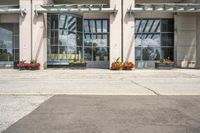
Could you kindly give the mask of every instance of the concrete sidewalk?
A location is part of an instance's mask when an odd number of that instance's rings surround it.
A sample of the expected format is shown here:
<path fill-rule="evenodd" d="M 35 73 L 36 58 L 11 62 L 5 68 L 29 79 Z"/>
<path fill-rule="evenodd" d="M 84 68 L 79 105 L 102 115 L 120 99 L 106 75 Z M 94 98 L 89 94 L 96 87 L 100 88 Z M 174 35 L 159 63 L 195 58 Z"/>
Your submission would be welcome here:
<path fill-rule="evenodd" d="M 146 70 L 124 71 L 115 71 L 96 69 L 81 70 L 55 69 L 49 69 L 41 71 L 28 71 L 8 70 L 2 69 L 0 72 L 0 95 L 60 95 L 65 94 L 88 95 L 200 95 L 200 70 L 177 69 L 171 70 Z"/>

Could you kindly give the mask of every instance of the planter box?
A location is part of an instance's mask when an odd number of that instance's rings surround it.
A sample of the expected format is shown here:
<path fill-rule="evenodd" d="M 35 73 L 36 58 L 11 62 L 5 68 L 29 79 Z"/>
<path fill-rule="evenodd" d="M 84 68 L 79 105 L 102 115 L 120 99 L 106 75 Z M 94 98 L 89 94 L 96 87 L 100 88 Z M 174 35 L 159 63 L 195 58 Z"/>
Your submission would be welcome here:
<path fill-rule="evenodd" d="M 169 70 L 174 68 L 174 63 L 167 63 L 169 64 L 163 63 L 155 63 L 155 68 L 158 69 L 165 69 Z"/>
<path fill-rule="evenodd" d="M 39 70 L 40 66 L 40 64 L 38 63 L 34 64 L 28 63 L 21 63 L 17 64 L 17 67 L 21 70 Z"/>
<path fill-rule="evenodd" d="M 73 63 L 69 63 L 69 68 L 72 69 L 86 69 L 87 63 L 82 63 L 78 64 L 80 63 L 75 64 Z"/>

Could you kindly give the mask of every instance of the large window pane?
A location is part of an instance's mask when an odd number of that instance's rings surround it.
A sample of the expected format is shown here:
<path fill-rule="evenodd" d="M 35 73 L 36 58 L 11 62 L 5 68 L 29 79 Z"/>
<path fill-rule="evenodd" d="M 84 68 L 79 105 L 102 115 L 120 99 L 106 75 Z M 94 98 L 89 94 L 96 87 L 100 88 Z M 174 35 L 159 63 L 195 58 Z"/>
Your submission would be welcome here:
<path fill-rule="evenodd" d="M 160 43 L 161 38 L 160 34 L 148 34 L 144 33 L 146 34 L 142 34 L 142 46 L 146 46 L 157 47 L 161 45 L 161 41 Z"/>
<path fill-rule="evenodd" d="M 83 28 L 82 22 L 82 18 L 77 18 L 77 31 L 82 32 Z"/>
<path fill-rule="evenodd" d="M 154 32 L 160 32 L 161 31 L 160 28 L 161 30 L 160 25 L 160 20 L 154 20 L 152 27 L 150 32 L 156 33 Z"/>
<path fill-rule="evenodd" d="M 174 37 L 173 28 L 174 28 L 173 19 L 137 19 L 135 22 L 135 56 L 136 60 L 151 61 L 163 59 L 170 57 L 170 59 L 173 58 Z M 167 46 L 167 50 L 166 48 Z"/>
<path fill-rule="evenodd" d="M 108 38 L 106 34 L 94 34 L 93 37 L 93 46 L 96 47 L 107 47 L 108 45 L 108 43 L 107 38 Z"/>
<path fill-rule="evenodd" d="M 169 34 L 163 33 L 162 36 L 162 45 L 165 46 L 173 46 L 174 44 L 174 34 L 172 33 L 167 33 Z"/>
<path fill-rule="evenodd" d="M 5 61 L 3 62 L 8 61 L 19 60 L 19 24 L 9 23 L 0 23 L 0 61 Z M 16 57 L 14 60 L 14 56 Z M 17 50 L 14 50 L 15 49 Z"/>
<path fill-rule="evenodd" d="M 156 47 L 144 47 L 146 48 L 142 48 L 142 59 L 145 60 L 160 60 L 161 56 L 161 49 Z"/>
<path fill-rule="evenodd" d="M 51 15 L 51 29 L 58 29 L 58 15 Z"/>
<path fill-rule="evenodd" d="M 162 32 L 173 32 L 174 30 L 174 20 L 170 19 L 165 19 L 167 20 L 162 20 Z"/>
<path fill-rule="evenodd" d="M 60 15 L 59 18 L 59 29 L 66 29 L 67 31 L 68 27 L 67 20 L 67 15 Z"/>
<path fill-rule="evenodd" d="M 103 32 L 109 32 L 108 29 L 109 31 L 108 25 L 108 21 L 107 20 L 103 20 Z"/>
<path fill-rule="evenodd" d="M 93 35 L 91 34 L 85 34 L 84 37 L 85 37 L 84 42 L 84 46 L 92 46 L 93 42 L 93 38 L 92 40 Z"/>
<path fill-rule="evenodd" d="M 92 48 L 88 47 L 85 47 L 84 50 L 84 59 L 87 61 L 92 61 Z"/>
<path fill-rule="evenodd" d="M 0 61 L 13 61 L 13 52 L 11 48 L 7 48 L 3 49 L 0 49 Z"/>
<path fill-rule="evenodd" d="M 135 52 L 135 56 L 136 60 L 141 60 L 142 59 L 141 57 L 142 53 L 141 55 L 142 51 L 141 53 L 141 47 L 136 47 Z"/>
<path fill-rule="evenodd" d="M 101 20 L 96 20 L 96 24 L 95 25 L 96 27 L 95 28 L 98 33 L 99 33 L 103 32 L 100 30 L 102 29 L 101 24 Z"/>
<path fill-rule="evenodd" d="M 94 48 L 93 51 L 93 60 L 96 61 L 108 61 L 108 54 L 109 56 L 108 48 L 106 47 L 102 47 L 98 48 Z"/>
<path fill-rule="evenodd" d="M 174 49 L 172 48 L 162 48 L 162 59 L 168 59 L 169 57 L 170 60 L 174 60 Z"/>

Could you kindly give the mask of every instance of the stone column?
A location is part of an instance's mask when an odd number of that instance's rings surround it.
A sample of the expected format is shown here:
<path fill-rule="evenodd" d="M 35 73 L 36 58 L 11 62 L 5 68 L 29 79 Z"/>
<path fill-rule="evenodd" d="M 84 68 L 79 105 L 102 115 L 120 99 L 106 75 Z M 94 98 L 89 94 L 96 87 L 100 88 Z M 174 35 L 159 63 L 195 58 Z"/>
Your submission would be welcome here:
<path fill-rule="evenodd" d="M 196 32 L 197 36 L 196 49 L 197 53 L 196 51 L 196 67 L 200 69 L 200 13 L 198 13 L 197 16 L 197 25 L 196 30 L 197 28 L 197 34 Z"/>
<path fill-rule="evenodd" d="M 30 62 L 31 58 L 31 1 L 29 0 L 20 0 L 19 2 L 20 6 L 26 8 L 27 13 L 25 17 L 20 16 L 19 27 L 20 32 L 19 35 L 19 40 L 20 56 L 20 60 L 26 60 L 26 62 Z"/>
<path fill-rule="evenodd" d="M 121 25 L 122 27 L 121 20 L 121 0 L 110 0 L 110 7 L 112 8 L 116 7 L 118 11 L 116 15 L 111 14 L 110 17 L 110 66 L 112 62 L 119 57 L 120 57 L 121 60 L 121 53 L 122 49 L 121 45 L 122 39 L 121 41 L 122 37 L 121 39 L 122 34 L 122 30 Z"/>
<path fill-rule="evenodd" d="M 130 15 L 127 11 L 130 7 L 130 6 L 134 7 L 135 5 L 135 0 L 123 0 L 123 32 L 122 30 L 123 34 L 123 59 L 124 63 L 126 61 L 130 61 L 134 63 L 135 63 L 135 19 L 134 14 Z"/>
<path fill-rule="evenodd" d="M 33 59 L 37 60 L 38 64 L 39 62 L 41 66 L 41 69 L 47 68 L 47 25 L 47 15 L 45 14 L 39 14 L 39 16 L 36 16 L 35 12 L 34 14 L 35 6 L 38 5 L 43 5 L 44 3 L 44 1 L 40 0 L 33 0 L 32 7 L 32 29 L 32 45 Z"/>

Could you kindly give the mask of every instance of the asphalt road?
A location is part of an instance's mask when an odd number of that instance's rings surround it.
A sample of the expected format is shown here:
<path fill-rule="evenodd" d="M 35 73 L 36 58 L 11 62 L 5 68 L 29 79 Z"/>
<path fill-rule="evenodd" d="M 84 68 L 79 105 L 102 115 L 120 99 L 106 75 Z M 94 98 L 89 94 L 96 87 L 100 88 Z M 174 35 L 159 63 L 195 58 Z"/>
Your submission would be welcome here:
<path fill-rule="evenodd" d="M 79 96 L 62 95 L 51 97 L 32 112 L 15 123 L 6 129 L 3 133 L 200 133 L 200 96 L 83 96 L 85 95 Z"/>

